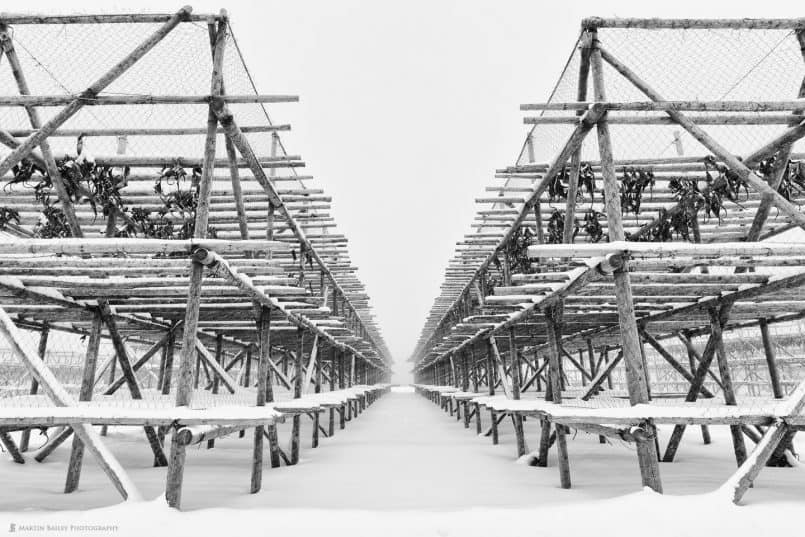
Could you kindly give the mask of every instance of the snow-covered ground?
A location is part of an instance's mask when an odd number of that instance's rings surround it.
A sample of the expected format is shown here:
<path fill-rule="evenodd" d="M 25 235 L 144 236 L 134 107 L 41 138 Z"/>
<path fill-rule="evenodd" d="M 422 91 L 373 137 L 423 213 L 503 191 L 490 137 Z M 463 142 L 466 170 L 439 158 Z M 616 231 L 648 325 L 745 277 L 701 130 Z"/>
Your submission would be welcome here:
<path fill-rule="evenodd" d="M 63 445 L 47 462 L 18 465 L 6 459 L 0 464 L 0 530 L 9 531 L 12 523 L 21 535 L 25 526 L 62 527 L 69 535 L 143 535 L 157 531 L 159 535 L 210 535 L 261 529 L 258 534 L 277 533 L 347 535 L 493 535 L 507 533 L 535 535 L 610 535 L 644 531 L 656 536 L 700 535 L 711 530 L 734 535 L 764 535 L 797 529 L 797 515 L 805 506 L 805 473 L 800 469 L 765 468 L 740 507 L 732 505 L 727 494 L 715 492 L 735 469 L 727 430 L 712 428 L 714 444 L 703 446 L 698 428 L 689 428 L 675 463 L 661 465 L 666 495 L 641 490 L 636 457 L 630 444 L 616 442 L 600 445 L 597 437 L 581 433 L 569 440 L 573 489 L 560 490 L 554 459 L 546 469 L 516 464 L 513 436 L 505 420 L 498 446 L 468 430 L 423 398 L 406 390 L 397 390 L 383 398 L 314 451 L 310 446 L 310 423 L 305 423 L 302 459 L 298 466 L 265 470 L 262 493 L 249 495 L 251 435 L 218 440 L 214 450 L 200 445 L 189 450 L 181 513 L 167 508 L 163 499 L 165 468 L 152 468 L 152 458 L 140 430 L 112 430 L 106 440 L 149 502 L 123 503 L 89 456 L 78 493 L 62 494 L 69 448 Z M 529 446 L 537 448 L 538 424 L 526 422 Z M 289 428 L 286 424 L 280 430 L 282 441 L 287 443 Z M 664 430 L 661 440 L 664 446 L 669 431 Z"/>

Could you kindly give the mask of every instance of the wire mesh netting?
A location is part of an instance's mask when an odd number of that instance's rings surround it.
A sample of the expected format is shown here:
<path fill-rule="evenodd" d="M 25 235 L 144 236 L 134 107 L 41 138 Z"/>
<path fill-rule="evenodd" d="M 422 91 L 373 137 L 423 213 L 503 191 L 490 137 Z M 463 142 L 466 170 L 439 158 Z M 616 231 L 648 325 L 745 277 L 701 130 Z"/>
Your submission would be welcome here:
<path fill-rule="evenodd" d="M 795 32 L 790 30 L 683 29 L 661 30 L 603 28 L 598 33 L 601 46 L 626 65 L 668 101 L 696 100 L 701 101 L 735 100 L 740 101 L 788 101 L 796 99 L 802 82 L 803 60 Z M 680 127 L 672 125 L 623 125 L 612 124 L 610 128 L 615 159 L 654 158 L 676 155 L 675 135 L 679 133 L 685 156 L 707 156 L 709 152 Z M 785 125 L 708 125 L 705 130 L 735 154 L 744 155 L 762 146 L 785 129 Z M 549 162 L 556 155 L 572 131 L 573 125 L 535 125 L 529 132 L 535 148 L 532 161 L 524 144 L 516 163 Z M 604 73 L 607 100 L 614 102 L 649 101 L 642 92 L 605 62 Z M 549 102 L 574 102 L 577 98 L 580 55 L 575 53 L 563 71 Z M 597 139 L 591 135 L 584 141 L 582 160 L 598 160 Z M 635 117 L 657 116 L 658 112 L 635 112 L 617 111 L 618 116 Z M 568 116 L 568 111 L 545 111 L 539 114 L 544 117 Z M 586 100 L 595 100 L 591 83 Z M 800 152 L 804 144 L 801 140 L 793 149 Z"/>
<path fill-rule="evenodd" d="M 200 160 L 204 153 L 209 108 L 207 104 L 85 105 L 48 139 L 58 161 L 64 155 L 77 156 L 77 133 L 92 132 L 83 138 L 82 154 L 97 158 L 118 155 L 153 158 L 159 162 L 152 167 L 137 167 L 122 190 L 125 211 L 136 206 L 156 211 L 154 185 L 162 167 L 180 159 Z M 7 29 L 32 95 L 77 96 L 153 34 L 162 25 L 149 23 L 94 24 L 17 24 Z M 212 58 L 209 27 L 205 23 L 185 22 L 175 27 L 165 38 L 101 92 L 99 96 L 209 96 L 211 88 Z M 285 205 L 310 236 L 333 234 L 335 225 L 329 217 L 329 197 L 305 175 L 297 173 L 295 167 L 266 168 L 264 173 L 275 178 L 280 195 L 294 198 Z M 274 110 L 289 104 L 231 103 L 227 105 L 258 157 L 290 157 L 278 132 L 287 128 L 274 122 Z M 87 338 L 55 328 L 49 331 L 45 361 L 68 391 L 76 396 L 82 382 Z M 223 64 L 223 82 L 227 95 L 261 95 L 256 88 L 230 23 Z M 212 187 L 218 196 L 212 211 L 218 239 L 241 238 L 231 193 L 232 183 L 228 170 L 218 169 Z M 5 344 L 0 341 L 0 400 L 31 396 L 31 375 Z M 247 214 L 253 238 L 265 237 L 268 196 L 249 170 L 242 169 L 240 177 L 247 204 Z M 6 185 L 7 175 L 0 193 L 0 205 L 19 208 L 25 228 L 42 218 L 32 190 L 23 185 Z M 174 397 L 160 394 L 160 353 L 136 371 L 136 378 L 143 392 L 143 404 L 172 404 Z M 108 340 L 102 340 L 94 391 L 98 397 L 121 375 Z M 0 105 L 0 125 L 21 140 L 33 131 L 25 107 Z M 352 290 L 361 286 L 350 266 L 348 255 L 340 244 L 316 246 L 325 262 L 351 268 L 342 276 Z M 104 233 L 105 219 L 91 213 L 84 200 L 77 201 L 86 237 L 96 237 Z M 20 92 L 8 61 L 0 61 L 0 95 L 17 96 Z M 126 341 L 133 361 L 144 354 L 156 340 L 139 340 L 137 334 L 130 334 Z M 255 395 L 246 389 L 241 399 L 219 391 L 215 404 L 254 404 Z M 196 404 L 204 406 L 214 404 L 203 395 L 210 386 L 203 366 Z M 289 226 L 284 225 L 279 214 L 275 239 L 298 242 Z M 43 123 L 54 117 L 64 106 L 37 106 Z M 21 330 L 30 349 L 38 348 L 39 331 Z M 215 156 L 227 159 L 224 133 L 218 132 Z M 320 295 L 319 278 L 309 278 L 306 288 L 313 295 Z M 96 131 L 144 130 L 169 130 L 164 133 L 100 133 Z M 125 385 L 108 397 L 131 400 Z M 245 389 L 242 359 L 230 372 L 239 375 Z M 272 267 L 266 272 L 294 278 L 296 274 Z M 305 199 L 311 190 L 323 201 L 318 205 Z M 238 350 L 226 348 L 222 357 L 228 363 Z M 356 299 L 359 309 L 369 309 L 363 294 Z M 30 405 L 46 401 L 41 395 L 30 398 Z M 11 150 L 0 145 L 0 160 Z M 175 133 L 175 129 L 194 129 L 192 133 Z M 276 398 L 287 396 L 283 389 L 277 389 Z M 315 226 L 317 216 L 322 218 L 322 228 Z M 50 315 L 51 322 L 60 323 L 58 316 Z M 69 322 L 59 327 L 71 331 Z M 3 232 L 5 238 L 19 238 Z"/>

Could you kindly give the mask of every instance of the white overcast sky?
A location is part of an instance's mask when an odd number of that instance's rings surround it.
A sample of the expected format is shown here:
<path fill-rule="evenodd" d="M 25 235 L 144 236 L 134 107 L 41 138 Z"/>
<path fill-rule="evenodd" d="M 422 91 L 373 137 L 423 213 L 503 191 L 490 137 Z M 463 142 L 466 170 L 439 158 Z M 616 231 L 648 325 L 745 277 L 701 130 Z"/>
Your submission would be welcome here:
<path fill-rule="evenodd" d="M 472 219 L 475 197 L 491 182 L 495 168 L 513 163 L 526 132 L 518 104 L 546 100 L 572 48 L 583 16 L 660 17 L 803 17 L 802 3 L 791 1 L 577 1 L 572 2 L 433 0 L 207 1 L 189 1 L 195 12 L 216 12 L 222 7 L 228 10 L 237 39 L 260 92 L 300 94 L 301 103 L 284 105 L 273 115 L 294 125 L 285 147 L 307 160 L 307 171 L 316 175 L 334 198 L 333 212 L 341 230 L 350 240 L 350 251 L 368 291 L 400 373 L 409 370 L 407 360 L 442 279 L 443 268 Z M 95 1 L 14 3 L 14 10 L 51 12 L 176 11 L 182 3 L 149 0 L 137 2 Z"/>

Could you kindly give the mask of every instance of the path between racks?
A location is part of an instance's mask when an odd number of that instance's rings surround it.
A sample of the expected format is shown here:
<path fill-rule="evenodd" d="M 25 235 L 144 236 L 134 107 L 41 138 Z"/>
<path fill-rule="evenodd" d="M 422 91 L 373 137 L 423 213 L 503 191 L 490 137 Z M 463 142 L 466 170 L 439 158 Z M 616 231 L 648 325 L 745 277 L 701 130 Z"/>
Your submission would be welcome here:
<path fill-rule="evenodd" d="M 319 449 L 310 449 L 310 420 L 303 420 L 301 460 L 297 466 L 265 469 L 262 492 L 248 495 L 251 441 L 234 436 L 217 441 L 215 450 L 196 445 L 189 453 L 182 511 L 221 507 L 275 509 L 289 508 L 379 510 L 457 510 L 490 507 L 542 507 L 601 498 L 612 498 L 637 491 L 633 451 L 623 443 L 599 444 L 597 436 L 580 433 L 569 441 L 574 465 L 574 488 L 566 492 L 558 488 L 555 460 L 550 459 L 548 468 L 528 467 L 514 463 L 514 436 L 509 422 L 501 424 L 500 446 L 493 446 L 488 438 L 480 438 L 421 396 L 409 393 L 388 393 L 330 439 L 322 438 Z M 0 493 L 3 510 L 84 509 L 116 504 L 120 501 L 96 465 L 87 463 L 79 491 L 72 494 L 41 494 L 64 479 L 64 466 L 70 450 L 61 448 L 44 464 L 17 465 L 9 461 L 0 463 L 0 479 L 21 485 Z M 705 493 L 716 490 L 734 470 L 728 432 L 714 427 L 714 443 L 708 447 L 693 441 L 683 443 L 678 464 L 662 465 L 671 495 Z M 154 468 L 140 430 L 127 435 L 115 430 L 105 440 L 147 499 L 159 499 L 164 492 L 165 468 Z M 805 481 L 797 470 L 768 468 L 761 475 L 750 499 L 751 503 L 802 496 L 805 491 Z M 538 426 L 526 421 L 526 436 L 531 449 L 538 447 Z M 290 423 L 280 425 L 281 447 L 286 448 Z"/>

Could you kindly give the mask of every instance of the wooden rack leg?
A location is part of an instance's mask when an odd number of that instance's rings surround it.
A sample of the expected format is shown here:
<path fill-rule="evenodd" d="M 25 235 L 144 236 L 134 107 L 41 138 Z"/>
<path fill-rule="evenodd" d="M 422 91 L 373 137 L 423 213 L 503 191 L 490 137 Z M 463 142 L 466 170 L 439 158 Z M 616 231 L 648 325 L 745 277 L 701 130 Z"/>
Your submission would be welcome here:
<path fill-rule="evenodd" d="M 642 362 L 639 337 L 636 322 L 629 273 L 622 268 L 613 273 L 618 309 L 618 314 L 630 402 L 634 405 L 648 402 L 648 388 Z M 597 124 L 598 143 L 605 194 L 609 237 L 611 241 L 625 240 L 620 203 L 619 184 L 615 170 L 611 139 L 605 115 Z M 662 492 L 657 449 L 652 435 L 650 440 L 637 442 L 637 451 L 642 483 L 658 492 Z M 592 31 L 591 36 L 592 51 L 590 56 L 595 100 L 606 101 L 606 95 L 602 57 L 596 32 Z"/>
<path fill-rule="evenodd" d="M 302 371 L 304 344 L 304 329 L 300 327 L 298 330 L 298 344 L 294 367 L 295 369 L 294 398 L 297 399 L 301 397 L 302 385 L 304 376 Z M 290 452 L 291 464 L 298 464 L 300 453 L 300 442 L 301 414 L 295 413 L 292 419 L 292 428 Z"/>
<path fill-rule="evenodd" d="M 81 387 L 78 401 L 90 401 L 92 396 L 102 329 L 102 317 L 97 313 L 94 318 L 89 340 L 88 340 Z M 74 435 L 64 492 L 70 493 L 76 490 L 79 483 L 84 452 L 84 447 L 82 441 Z"/>
<path fill-rule="evenodd" d="M 561 358 L 559 345 L 560 329 L 556 317 L 561 313 L 555 310 L 546 312 L 546 327 L 550 349 L 550 371 L 549 369 L 552 401 L 557 404 L 562 403 L 560 362 Z M 560 478 L 560 486 L 566 489 L 571 487 L 571 479 L 566 439 L 565 440 L 566 430 L 563 425 L 555 424 L 557 450 Z M 542 432 L 544 437 L 546 428 L 544 427 Z M 545 459 L 547 461 L 547 451 Z"/>
<path fill-rule="evenodd" d="M 44 361 L 46 357 L 46 352 L 49 333 L 49 326 L 46 322 L 43 326 L 39 341 L 38 352 L 39 357 Z M 29 447 L 31 429 L 25 429 L 21 434 L 19 448 L 21 452 L 26 452 Z M 38 392 L 39 383 L 34 379 L 32 379 L 29 394 L 34 395 Z"/>
<path fill-rule="evenodd" d="M 711 442 L 711 438 L 709 428 L 709 426 L 705 425 L 701 425 L 702 440 L 705 445 L 709 445 Z M 690 367 L 690 371 L 694 373 L 696 372 L 696 361 L 691 349 L 687 349 L 687 353 Z"/>
<path fill-rule="evenodd" d="M 719 371 L 724 388 L 723 393 L 726 405 L 735 406 L 737 402 L 733 387 L 728 363 L 728 359 L 724 345 L 722 334 L 722 328 L 717 310 L 714 309 L 710 311 L 711 323 L 711 333 L 715 341 L 717 362 L 718 362 Z M 741 429 L 740 425 L 730 425 L 730 428 L 736 460 L 739 467 L 745 461 L 747 456 L 743 433 Z"/>
<path fill-rule="evenodd" d="M 18 447 L 11 436 L 8 432 L 4 430 L 0 430 L 0 442 L 5 448 L 11 456 L 14 462 L 20 464 L 24 464 L 25 460 Z"/>

